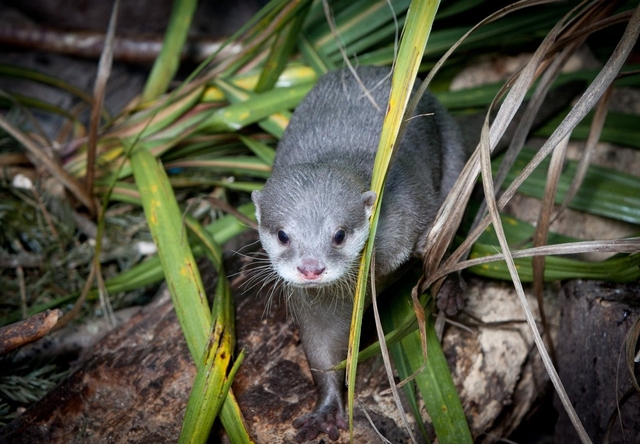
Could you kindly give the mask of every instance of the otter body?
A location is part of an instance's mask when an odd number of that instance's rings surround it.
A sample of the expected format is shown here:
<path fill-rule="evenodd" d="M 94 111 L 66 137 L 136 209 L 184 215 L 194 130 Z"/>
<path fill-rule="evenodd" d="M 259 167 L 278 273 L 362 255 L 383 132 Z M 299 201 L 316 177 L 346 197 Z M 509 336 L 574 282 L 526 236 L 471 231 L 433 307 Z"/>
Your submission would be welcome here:
<path fill-rule="evenodd" d="M 364 94 L 361 85 L 348 70 L 339 70 L 323 76 L 296 109 L 278 146 L 272 174 L 261 191 L 253 193 L 260 238 L 274 271 L 284 286 L 288 306 L 299 325 L 303 346 L 319 391 L 319 399 L 313 412 L 295 420 L 294 427 L 299 428 L 298 441 L 312 439 L 324 431 L 334 440 L 338 438 L 340 429 L 346 429 L 342 392 L 344 372 L 328 370 L 346 358 L 354 289 L 360 257 L 369 232 L 369 218 L 376 196 L 369 188 L 381 129 L 390 91 L 389 68 L 363 67 L 357 70 L 358 76 L 377 104 L 377 109 Z M 460 133 L 455 123 L 433 96 L 424 94 L 406 131 L 391 165 L 386 183 L 375 242 L 375 268 L 376 282 L 383 284 L 391 279 L 395 271 L 413 256 L 421 257 L 421 243 L 440 206 L 464 165 L 466 158 Z"/>

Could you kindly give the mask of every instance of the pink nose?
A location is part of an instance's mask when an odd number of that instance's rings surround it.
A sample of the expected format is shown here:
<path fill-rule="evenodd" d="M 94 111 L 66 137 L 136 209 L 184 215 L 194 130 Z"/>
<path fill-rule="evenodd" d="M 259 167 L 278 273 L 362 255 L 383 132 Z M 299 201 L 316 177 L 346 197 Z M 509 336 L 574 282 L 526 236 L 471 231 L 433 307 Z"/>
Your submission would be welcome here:
<path fill-rule="evenodd" d="M 318 261 L 314 259 L 306 259 L 302 261 L 302 264 L 297 267 L 298 271 L 303 275 L 305 279 L 310 280 L 314 280 L 318 279 L 325 269 L 324 265 L 323 265 Z"/>

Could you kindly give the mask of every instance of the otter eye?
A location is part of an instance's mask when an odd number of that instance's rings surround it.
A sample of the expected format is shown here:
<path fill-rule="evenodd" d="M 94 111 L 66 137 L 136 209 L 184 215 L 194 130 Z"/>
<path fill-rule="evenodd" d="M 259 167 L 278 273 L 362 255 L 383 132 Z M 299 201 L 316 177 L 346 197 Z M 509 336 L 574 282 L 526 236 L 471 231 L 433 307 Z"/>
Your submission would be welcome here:
<path fill-rule="evenodd" d="M 344 242 L 346 237 L 346 233 L 344 229 L 339 229 L 334 235 L 333 239 L 333 243 L 336 245 L 340 245 Z"/>
<path fill-rule="evenodd" d="M 289 242 L 289 237 L 284 230 L 280 230 L 277 232 L 277 236 L 279 241 L 282 245 L 287 245 Z"/>

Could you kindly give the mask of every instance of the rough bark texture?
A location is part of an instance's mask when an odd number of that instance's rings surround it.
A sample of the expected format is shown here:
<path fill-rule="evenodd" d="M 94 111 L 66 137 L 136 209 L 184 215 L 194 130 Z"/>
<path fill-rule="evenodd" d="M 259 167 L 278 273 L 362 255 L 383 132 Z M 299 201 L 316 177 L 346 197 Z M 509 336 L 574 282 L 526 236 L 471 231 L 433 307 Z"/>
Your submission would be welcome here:
<path fill-rule="evenodd" d="M 60 310 L 56 309 L 54 310 L 48 310 L 11 325 L 0 328 L 0 356 L 16 349 L 47 335 L 62 315 Z"/>
<path fill-rule="evenodd" d="M 622 285 L 585 281 L 574 281 L 565 286 L 561 295 L 561 322 L 559 334 L 562 339 L 557 345 L 559 373 L 571 400 L 586 430 L 593 442 L 604 442 L 610 422 L 611 426 L 608 443 L 640 442 L 640 395 L 632 389 L 625 356 L 625 337 L 640 315 L 640 287 L 638 283 Z M 556 396 L 555 406 L 561 412 L 556 428 L 556 443 L 576 443 L 581 442 Z M 636 379 L 640 374 L 638 364 L 634 364 Z M 618 418 L 617 404 L 621 410 Z"/>
<path fill-rule="evenodd" d="M 166 296 L 159 298 L 124 325 L 110 333 L 93 348 L 87 361 L 66 380 L 23 414 L 0 431 L 0 443 L 45 443 L 130 442 L 145 443 L 176 442 L 179 435 L 180 426 L 195 371 L 170 301 Z"/>

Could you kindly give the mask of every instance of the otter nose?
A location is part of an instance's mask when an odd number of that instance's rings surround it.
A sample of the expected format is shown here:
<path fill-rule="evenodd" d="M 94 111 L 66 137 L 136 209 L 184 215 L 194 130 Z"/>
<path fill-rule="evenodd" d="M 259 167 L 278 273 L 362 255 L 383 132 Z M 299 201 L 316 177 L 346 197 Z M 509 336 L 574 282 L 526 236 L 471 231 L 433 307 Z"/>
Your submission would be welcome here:
<path fill-rule="evenodd" d="M 297 266 L 298 271 L 303 275 L 305 279 L 309 280 L 313 280 L 318 279 L 325 269 L 324 265 L 318 261 L 314 259 L 304 259 L 301 264 Z"/>

